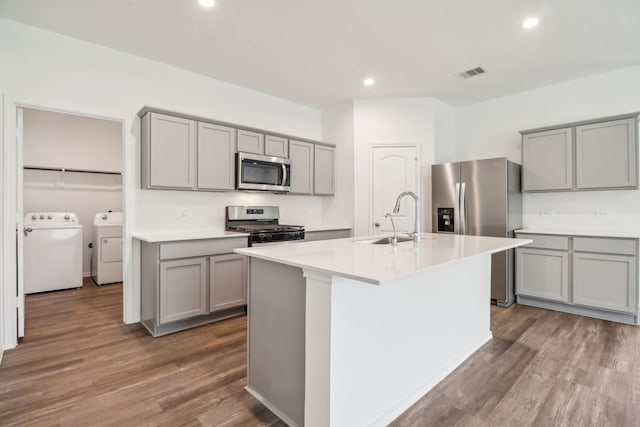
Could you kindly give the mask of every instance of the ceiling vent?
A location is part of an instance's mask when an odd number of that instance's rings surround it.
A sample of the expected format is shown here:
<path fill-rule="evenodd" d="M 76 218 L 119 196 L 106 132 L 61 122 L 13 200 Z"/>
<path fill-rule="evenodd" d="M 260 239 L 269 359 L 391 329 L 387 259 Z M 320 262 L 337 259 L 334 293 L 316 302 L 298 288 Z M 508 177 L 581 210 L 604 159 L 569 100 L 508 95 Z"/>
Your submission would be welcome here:
<path fill-rule="evenodd" d="M 465 79 L 476 76 L 482 74 L 486 72 L 481 66 L 459 73 L 459 76 L 464 79 Z"/>

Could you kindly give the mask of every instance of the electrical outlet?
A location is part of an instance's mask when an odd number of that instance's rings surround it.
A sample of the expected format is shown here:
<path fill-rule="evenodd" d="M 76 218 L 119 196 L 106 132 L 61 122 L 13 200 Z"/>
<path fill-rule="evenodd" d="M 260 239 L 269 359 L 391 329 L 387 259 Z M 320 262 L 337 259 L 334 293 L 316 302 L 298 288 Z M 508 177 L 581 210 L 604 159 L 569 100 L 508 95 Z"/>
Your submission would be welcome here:
<path fill-rule="evenodd" d="M 191 217 L 191 213 L 186 211 L 180 211 L 178 215 L 179 220 L 186 220 L 190 218 Z"/>

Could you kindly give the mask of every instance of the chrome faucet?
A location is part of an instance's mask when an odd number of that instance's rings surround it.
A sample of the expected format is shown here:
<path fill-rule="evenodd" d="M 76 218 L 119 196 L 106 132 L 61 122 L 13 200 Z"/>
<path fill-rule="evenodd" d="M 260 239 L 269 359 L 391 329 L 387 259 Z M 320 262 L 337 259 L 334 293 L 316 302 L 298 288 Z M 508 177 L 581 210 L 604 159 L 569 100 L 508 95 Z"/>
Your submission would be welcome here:
<path fill-rule="evenodd" d="M 393 245 L 397 245 L 396 229 L 395 226 L 391 213 L 387 213 L 386 215 L 385 213 L 385 218 L 389 218 L 390 219 L 393 230 L 393 235 L 391 239 L 391 244 Z"/>
<path fill-rule="evenodd" d="M 405 196 L 410 196 L 414 199 L 415 203 L 415 215 L 414 229 L 413 236 L 414 242 L 419 243 L 420 241 L 420 230 L 419 223 L 420 225 L 419 216 L 419 201 L 418 196 L 414 193 L 410 191 L 403 192 L 397 197 L 394 209 L 393 210 L 394 213 L 399 213 L 401 199 Z"/>

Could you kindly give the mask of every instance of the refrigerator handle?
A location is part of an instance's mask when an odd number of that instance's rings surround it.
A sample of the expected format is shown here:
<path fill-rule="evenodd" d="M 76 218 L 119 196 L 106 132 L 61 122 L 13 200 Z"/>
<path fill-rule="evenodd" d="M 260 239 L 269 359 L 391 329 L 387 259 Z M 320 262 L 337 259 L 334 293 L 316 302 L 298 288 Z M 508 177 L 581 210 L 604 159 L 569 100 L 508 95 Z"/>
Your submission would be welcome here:
<path fill-rule="evenodd" d="M 460 216 L 461 234 L 465 235 L 467 234 L 466 227 L 467 223 L 466 218 L 466 183 L 462 183 L 461 186 L 460 197 L 459 202 Z"/>
<path fill-rule="evenodd" d="M 456 219 L 458 226 L 461 230 L 460 226 L 461 222 L 460 203 L 460 199 L 461 187 L 459 182 L 456 182 L 455 187 L 455 201 L 456 205 L 455 208 L 457 211 L 457 216 L 458 218 Z M 461 233 L 457 230 L 454 230 L 454 233 L 459 234 Z"/>

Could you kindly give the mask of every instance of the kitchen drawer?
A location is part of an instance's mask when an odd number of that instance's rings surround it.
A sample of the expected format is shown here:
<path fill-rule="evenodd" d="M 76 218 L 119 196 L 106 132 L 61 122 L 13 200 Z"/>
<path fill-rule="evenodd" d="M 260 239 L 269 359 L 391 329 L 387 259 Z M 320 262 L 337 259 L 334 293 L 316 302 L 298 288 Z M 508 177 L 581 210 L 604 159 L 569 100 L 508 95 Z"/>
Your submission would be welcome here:
<path fill-rule="evenodd" d="M 233 249 L 246 247 L 248 243 L 247 237 L 233 237 L 229 238 L 209 239 L 183 241 L 163 243 L 160 246 L 160 260 L 180 258 L 203 256 L 232 253 Z"/>
<path fill-rule="evenodd" d="M 565 236 L 543 235 L 523 233 L 516 233 L 517 238 L 529 239 L 534 241 L 525 247 L 530 248 L 541 248 L 545 249 L 568 250 L 569 248 L 569 237 Z"/>
<path fill-rule="evenodd" d="M 600 238 L 594 237 L 574 237 L 573 247 L 575 251 L 589 252 L 610 253 L 629 255 L 637 255 L 637 239 Z"/>

